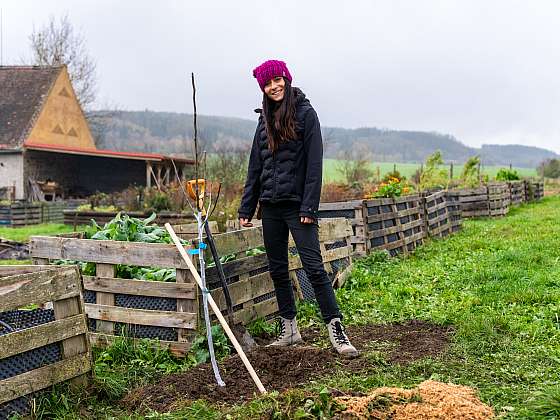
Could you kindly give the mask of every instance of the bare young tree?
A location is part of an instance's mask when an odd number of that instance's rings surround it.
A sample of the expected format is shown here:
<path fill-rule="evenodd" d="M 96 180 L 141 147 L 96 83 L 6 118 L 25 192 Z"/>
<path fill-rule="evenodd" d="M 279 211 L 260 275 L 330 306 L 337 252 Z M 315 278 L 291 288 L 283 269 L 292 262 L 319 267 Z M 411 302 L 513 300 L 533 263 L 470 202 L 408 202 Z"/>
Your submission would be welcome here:
<path fill-rule="evenodd" d="M 96 64 L 92 57 L 88 53 L 85 39 L 82 34 L 75 31 L 67 15 L 57 20 L 51 15 L 48 24 L 38 30 L 34 29 L 29 38 L 33 55 L 32 62 L 36 65 L 67 65 L 69 75 L 80 104 L 84 110 L 88 110 L 95 100 L 97 87 Z"/>
<path fill-rule="evenodd" d="M 222 190 L 224 193 L 224 197 L 229 198 L 239 192 L 238 190 L 243 184 L 245 180 L 247 169 L 247 164 L 250 147 L 250 145 L 246 145 L 236 144 L 232 142 L 224 141 L 220 141 L 214 144 L 214 152 L 208 163 L 209 176 L 222 183 Z"/>
<path fill-rule="evenodd" d="M 373 172 L 370 166 L 371 164 L 371 153 L 366 145 L 357 143 L 353 148 L 342 153 L 337 164 L 337 170 L 343 177 L 346 184 L 350 186 L 354 186 L 368 181 L 373 176 Z"/>

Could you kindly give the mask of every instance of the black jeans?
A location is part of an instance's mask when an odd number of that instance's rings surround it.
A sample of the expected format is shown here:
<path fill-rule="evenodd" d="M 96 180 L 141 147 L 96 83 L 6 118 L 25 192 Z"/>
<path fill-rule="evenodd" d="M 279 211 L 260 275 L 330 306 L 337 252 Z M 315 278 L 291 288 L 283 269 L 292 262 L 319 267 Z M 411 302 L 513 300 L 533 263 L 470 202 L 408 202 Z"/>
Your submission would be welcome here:
<path fill-rule="evenodd" d="M 264 241 L 269 263 L 269 271 L 275 287 L 279 313 L 283 318 L 292 319 L 296 316 L 296 309 L 292 285 L 289 275 L 288 264 L 288 237 L 290 231 L 295 242 L 302 265 L 312 285 L 323 319 L 327 323 L 334 318 L 341 317 L 331 282 L 324 268 L 320 248 L 317 223 L 307 224 L 301 223 L 299 213 L 300 203 L 287 201 L 271 204 L 262 202 L 262 221 Z"/>

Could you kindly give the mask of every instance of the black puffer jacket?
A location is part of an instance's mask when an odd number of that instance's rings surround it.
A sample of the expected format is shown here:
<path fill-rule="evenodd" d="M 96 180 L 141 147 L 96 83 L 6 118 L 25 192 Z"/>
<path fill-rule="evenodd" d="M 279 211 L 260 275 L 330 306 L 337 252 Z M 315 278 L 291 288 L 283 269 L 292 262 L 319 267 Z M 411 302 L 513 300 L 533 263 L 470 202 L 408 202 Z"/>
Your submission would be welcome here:
<path fill-rule="evenodd" d="M 264 118 L 262 114 L 259 119 L 250 155 L 247 178 L 239 210 L 239 217 L 251 219 L 255 211 L 258 201 L 273 203 L 283 201 L 292 201 L 300 203 L 300 215 L 317 219 L 317 213 L 320 199 L 322 180 L 322 158 L 323 148 L 319 121 L 315 111 L 301 90 L 294 88 L 296 97 L 296 139 L 281 143 L 274 154 L 269 150 Z"/>

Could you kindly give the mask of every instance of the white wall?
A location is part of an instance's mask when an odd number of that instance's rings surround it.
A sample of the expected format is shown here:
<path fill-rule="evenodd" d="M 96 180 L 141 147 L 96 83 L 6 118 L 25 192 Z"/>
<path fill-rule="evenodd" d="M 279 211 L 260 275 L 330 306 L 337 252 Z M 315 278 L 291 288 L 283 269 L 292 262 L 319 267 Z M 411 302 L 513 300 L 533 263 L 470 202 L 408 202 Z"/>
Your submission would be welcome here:
<path fill-rule="evenodd" d="M 10 187 L 15 185 L 16 189 L 16 199 L 23 199 L 24 197 L 23 163 L 23 153 L 0 153 L 0 187 Z"/>

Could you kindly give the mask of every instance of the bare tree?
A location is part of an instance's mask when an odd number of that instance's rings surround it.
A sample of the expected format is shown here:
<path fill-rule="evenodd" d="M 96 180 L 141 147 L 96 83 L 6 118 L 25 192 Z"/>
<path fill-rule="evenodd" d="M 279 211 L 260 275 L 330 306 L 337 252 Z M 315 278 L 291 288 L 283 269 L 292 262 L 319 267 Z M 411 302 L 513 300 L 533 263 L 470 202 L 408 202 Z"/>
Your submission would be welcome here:
<path fill-rule="evenodd" d="M 226 198 L 229 198 L 239 192 L 238 189 L 242 186 L 246 176 L 247 166 L 247 162 L 249 153 L 250 145 L 244 145 L 236 144 L 230 141 L 220 141 L 214 144 L 214 154 L 209 160 L 209 175 L 216 180 L 222 182 L 222 189 Z"/>
<path fill-rule="evenodd" d="M 36 65 L 67 65 L 69 75 L 80 104 L 84 110 L 88 110 L 96 98 L 97 83 L 96 70 L 96 63 L 88 53 L 85 40 L 82 34 L 75 31 L 67 15 L 57 20 L 52 15 L 47 25 L 38 30 L 34 28 L 32 33 L 29 37 L 32 51 L 32 62 Z"/>
<path fill-rule="evenodd" d="M 348 150 L 341 155 L 336 169 L 343 177 L 347 185 L 354 186 L 368 181 L 373 176 L 373 172 L 370 167 L 371 163 L 371 153 L 366 145 L 357 143 L 351 150 Z"/>

